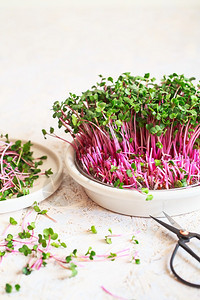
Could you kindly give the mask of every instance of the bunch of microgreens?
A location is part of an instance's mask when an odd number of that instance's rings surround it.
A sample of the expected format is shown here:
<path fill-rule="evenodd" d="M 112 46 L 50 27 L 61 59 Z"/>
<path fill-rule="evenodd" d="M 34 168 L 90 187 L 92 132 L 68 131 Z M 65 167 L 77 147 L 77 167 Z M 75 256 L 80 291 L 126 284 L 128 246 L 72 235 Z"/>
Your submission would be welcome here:
<path fill-rule="evenodd" d="M 60 240 L 58 234 L 51 228 L 45 228 L 42 233 L 35 235 L 36 223 L 27 221 L 28 216 L 34 211 L 38 214 L 43 215 L 48 217 L 47 210 L 41 210 L 35 201 L 32 209 L 26 215 L 20 227 L 17 221 L 11 216 L 7 227 L 0 238 L 0 264 L 5 260 L 8 255 L 15 254 L 20 254 L 28 257 L 28 261 L 22 269 L 22 273 L 25 275 L 29 275 L 34 271 L 46 266 L 50 262 L 55 262 L 63 268 L 69 270 L 71 274 L 66 274 L 66 277 L 73 277 L 77 275 L 79 266 L 83 266 L 80 263 L 92 261 L 112 261 L 124 257 L 130 257 L 131 249 L 129 248 L 118 251 L 114 253 L 112 252 L 104 254 L 97 254 L 90 246 L 84 255 L 79 255 L 77 249 L 75 249 L 63 257 L 59 257 L 56 253 L 56 248 L 67 248 L 66 243 Z M 119 237 L 123 235 L 113 235 L 111 229 L 109 229 L 110 236 L 105 236 L 105 243 L 110 244 L 112 243 L 111 238 Z M 9 228 L 13 226 L 17 226 L 21 229 L 15 237 L 12 233 L 7 233 Z M 131 262 L 137 264 L 141 263 L 137 252 L 131 257 Z M 12 293 L 12 286 L 7 282 L 5 289 L 7 293 Z M 93 224 L 88 231 L 93 234 L 97 234 L 97 230 Z M 132 244 L 138 244 L 138 242 L 133 235 L 129 242 Z M 20 287 L 18 283 L 15 286 L 16 291 L 19 291 Z M 55 219 L 50 218 L 55 222 Z"/>
<path fill-rule="evenodd" d="M 43 164 L 43 160 L 47 159 L 47 156 L 43 156 L 39 158 L 34 158 L 31 149 L 32 143 L 29 141 L 23 144 L 21 140 L 17 140 L 16 142 L 10 142 L 7 133 L 5 136 L 6 140 L 0 140 L 0 201 L 5 200 L 14 196 L 18 197 L 29 194 L 29 190 L 33 185 L 34 181 L 41 175 L 46 175 L 47 177 L 52 174 L 51 169 L 41 172 L 41 169 L 37 167 Z M 0 137 L 3 138 L 2 134 Z"/>
<path fill-rule="evenodd" d="M 174 74 L 163 77 L 160 83 L 156 83 L 155 78 L 151 78 L 149 72 L 142 77 L 129 75 L 131 73 L 124 73 L 114 82 L 112 77 L 104 78 L 100 75 L 101 81 L 80 96 L 70 93 L 70 97 L 60 103 L 56 101 L 53 106 L 53 117 L 58 119 L 58 127 L 64 127 L 66 133 L 70 133 L 74 140 L 73 146 L 76 151 L 76 156 L 80 166 L 85 173 L 102 182 L 115 187 L 135 189 L 147 194 L 150 190 L 179 188 L 199 183 L 200 179 L 200 85 L 195 86 L 192 82 L 195 78 L 187 78 L 183 75 Z M 49 134 L 43 129 L 44 136 L 48 134 L 59 138 L 54 132 L 54 128 L 50 128 Z M 150 194 L 147 200 L 153 199 Z"/>

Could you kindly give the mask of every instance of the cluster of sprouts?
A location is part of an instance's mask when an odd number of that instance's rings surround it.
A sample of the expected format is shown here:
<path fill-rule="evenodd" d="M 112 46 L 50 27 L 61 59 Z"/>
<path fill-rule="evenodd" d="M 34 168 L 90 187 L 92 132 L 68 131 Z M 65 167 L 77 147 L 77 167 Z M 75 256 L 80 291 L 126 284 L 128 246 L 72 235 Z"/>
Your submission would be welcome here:
<path fill-rule="evenodd" d="M 1 135 L 0 146 L 0 201 L 6 200 L 6 199 L 14 197 L 19 197 L 24 195 L 29 194 L 29 188 L 33 187 L 33 182 L 38 179 L 40 175 L 44 175 L 48 176 L 52 173 L 51 169 L 43 172 L 37 167 L 43 164 L 43 160 L 48 157 L 45 156 L 35 159 L 31 150 L 32 143 L 29 141 L 23 144 L 20 140 L 13 142 L 9 141 L 7 134 L 6 137 L 6 141 Z"/>
<path fill-rule="evenodd" d="M 174 74 L 163 77 L 160 83 L 156 82 L 155 78 L 150 78 L 149 72 L 143 76 L 133 76 L 129 73 L 123 73 L 115 83 L 111 77 L 104 78 L 100 75 L 101 81 L 80 96 L 70 93 L 70 97 L 61 103 L 56 101 L 53 106 L 54 113 L 53 117 L 58 119 L 58 127 L 64 127 L 66 133 L 70 133 L 74 140 L 73 146 L 76 151 L 77 162 L 85 173 L 100 181 L 115 187 L 140 190 L 145 189 L 153 190 L 178 188 L 198 184 L 200 179 L 200 86 L 192 84 L 195 78 L 187 78 L 183 75 Z M 49 134 L 57 137 L 52 127 Z M 44 136 L 48 133 L 43 129 Z"/>

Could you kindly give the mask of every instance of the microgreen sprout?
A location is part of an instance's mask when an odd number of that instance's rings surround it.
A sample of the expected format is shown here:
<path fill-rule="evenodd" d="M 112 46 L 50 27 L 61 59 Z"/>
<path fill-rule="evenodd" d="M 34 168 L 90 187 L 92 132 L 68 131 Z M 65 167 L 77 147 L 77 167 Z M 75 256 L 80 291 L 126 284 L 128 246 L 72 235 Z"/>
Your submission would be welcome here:
<path fill-rule="evenodd" d="M 115 253 L 110 252 L 110 255 L 107 257 L 111 259 L 111 261 L 114 261 L 117 256 L 117 254 Z"/>
<path fill-rule="evenodd" d="M 75 277 L 78 273 L 77 269 L 77 265 L 73 263 L 70 263 L 70 267 L 69 267 L 71 271 L 71 276 L 69 277 Z"/>
<path fill-rule="evenodd" d="M 92 225 L 90 230 L 91 230 L 92 233 L 97 234 L 97 231 L 94 225 Z"/>
<path fill-rule="evenodd" d="M 43 215 L 47 213 L 47 210 L 41 210 L 38 205 L 36 201 L 35 201 L 33 205 L 33 208 L 35 211 L 36 212 L 39 214 Z"/>
<path fill-rule="evenodd" d="M 105 240 L 107 244 L 112 244 L 111 236 L 110 235 L 106 235 L 108 236 L 105 236 Z M 108 230 L 111 235 L 112 235 L 112 231 L 110 227 Z"/>
<path fill-rule="evenodd" d="M 31 224 L 27 226 L 28 230 L 34 230 L 35 226 L 35 222 L 31 222 Z"/>
<path fill-rule="evenodd" d="M 9 220 L 11 225 L 17 225 L 18 224 L 16 220 L 12 217 L 11 216 Z"/>
<path fill-rule="evenodd" d="M 22 253 L 26 256 L 29 256 L 27 255 L 32 253 L 32 251 L 28 246 L 24 244 L 21 248 L 18 249 L 18 251 Z"/>
<path fill-rule="evenodd" d="M 25 275 L 30 275 L 32 271 L 28 263 L 22 270 L 22 273 Z"/>
<path fill-rule="evenodd" d="M 77 249 L 74 249 L 70 255 L 66 256 L 66 258 L 65 259 L 68 264 L 71 260 L 72 262 L 72 258 L 77 258 Z"/>
<path fill-rule="evenodd" d="M 19 284 L 16 284 L 15 287 L 16 291 L 19 291 L 21 287 Z"/>
<path fill-rule="evenodd" d="M 96 255 L 96 252 L 92 250 L 92 247 L 89 247 L 85 255 L 87 255 L 85 256 L 89 255 L 89 259 L 92 260 L 93 260 L 95 255 Z"/>
<path fill-rule="evenodd" d="M 21 239 L 26 239 L 30 238 L 31 235 L 29 231 L 27 231 L 23 230 L 23 231 L 18 233 L 18 235 L 20 238 Z"/>
<path fill-rule="evenodd" d="M 139 258 L 135 258 L 134 260 L 135 264 L 140 264 L 140 259 Z"/>
<path fill-rule="evenodd" d="M 33 208 L 35 212 L 37 212 L 38 215 L 44 215 L 51 220 L 56 223 L 57 221 L 51 217 L 47 214 L 47 210 L 41 210 L 40 207 L 39 207 L 37 202 L 35 201 L 33 204 Z"/>
<path fill-rule="evenodd" d="M 6 283 L 5 289 L 6 293 L 11 293 L 12 291 L 12 286 L 8 283 Z"/>
<path fill-rule="evenodd" d="M 112 241 L 110 237 L 106 236 L 105 235 L 105 240 L 107 244 L 112 244 Z"/>
<path fill-rule="evenodd" d="M 153 199 L 153 195 L 149 194 L 146 198 L 146 201 L 152 200 Z"/>
<path fill-rule="evenodd" d="M 136 239 L 135 238 L 134 234 L 131 239 L 131 242 L 132 240 L 135 244 L 139 244 L 139 241 Z"/>
<path fill-rule="evenodd" d="M 58 242 L 52 242 L 51 245 L 52 246 L 56 248 L 63 247 L 63 248 L 67 248 L 67 247 L 66 243 L 60 241 L 60 239 L 58 239 Z"/>
<path fill-rule="evenodd" d="M 111 235 L 112 233 L 112 231 L 110 227 L 108 230 L 110 233 Z"/>
<path fill-rule="evenodd" d="M 67 255 L 65 259 L 66 261 L 68 264 L 72 259 L 72 255 L 69 255 L 68 257 Z"/>

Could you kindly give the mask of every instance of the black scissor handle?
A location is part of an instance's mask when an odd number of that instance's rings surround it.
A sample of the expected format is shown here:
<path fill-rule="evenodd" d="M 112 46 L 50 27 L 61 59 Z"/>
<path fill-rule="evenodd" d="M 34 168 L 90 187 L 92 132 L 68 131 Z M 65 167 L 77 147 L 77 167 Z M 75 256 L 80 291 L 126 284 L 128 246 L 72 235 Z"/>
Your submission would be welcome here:
<path fill-rule="evenodd" d="M 200 262 L 200 257 L 189 247 L 188 246 L 185 241 L 180 239 L 178 242 L 179 247 L 180 246 L 186 251 L 199 262 Z M 196 236 L 195 237 L 196 239 Z"/>
<path fill-rule="evenodd" d="M 177 243 L 171 257 L 170 262 L 170 267 L 172 272 L 178 280 L 184 284 L 189 285 L 187 286 L 193 287 L 200 288 L 200 284 L 197 284 L 189 282 L 184 279 L 177 274 L 174 268 L 173 264 L 175 256 L 179 247 L 179 246 L 183 247 L 187 252 L 193 256 L 188 250 L 188 249 L 194 253 L 183 241 L 180 245 L 180 240 L 178 244 Z M 197 260 L 199 261 L 198 258 Z M 184 244 L 184 247 L 183 246 Z"/>
<path fill-rule="evenodd" d="M 200 240 L 200 234 L 191 232 L 190 231 L 189 238 L 193 238 L 194 237 Z"/>

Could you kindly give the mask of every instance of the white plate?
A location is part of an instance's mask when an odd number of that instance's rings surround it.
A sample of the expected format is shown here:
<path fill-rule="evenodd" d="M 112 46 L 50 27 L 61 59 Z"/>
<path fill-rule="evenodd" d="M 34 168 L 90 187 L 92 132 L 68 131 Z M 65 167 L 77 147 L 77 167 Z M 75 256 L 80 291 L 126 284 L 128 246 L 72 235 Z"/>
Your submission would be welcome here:
<path fill-rule="evenodd" d="M 31 206 L 35 201 L 38 203 L 44 200 L 56 191 L 60 184 L 62 180 L 62 163 L 60 157 L 55 153 L 46 147 L 37 143 L 31 142 L 34 145 L 30 148 L 32 149 L 34 158 L 37 158 L 46 155 L 47 159 L 43 161 L 43 165 L 39 166 L 42 172 L 51 168 L 53 173 L 49 178 L 44 175 L 40 176 L 37 180 L 34 181 L 33 187 L 28 190 L 30 190 L 30 194 L 21 197 L 8 199 L 4 201 L 0 201 L 0 213 L 5 213 L 22 209 Z M 28 142 L 22 140 L 22 143 Z M 13 141 L 15 140 L 10 140 Z"/>
<path fill-rule="evenodd" d="M 168 190 L 160 190 L 150 191 L 149 193 L 153 195 L 153 200 L 150 201 L 146 201 L 146 196 L 134 190 L 116 188 L 96 182 L 81 174 L 74 163 L 75 152 L 72 146 L 68 146 L 66 153 L 65 162 L 67 170 L 74 180 L 84 187 L 84 189 L 88 196 L 95 202 L 101 206 L 112 211 L 123 214 L 133 216 L 149 217 L 149 215 L 158 216 L 163 216 L 162 211 L 164 211 L 172 216 L 191 212 L 200 209 L 200 186 L 195 186 L 187 188 L 180 188 Z"/>

